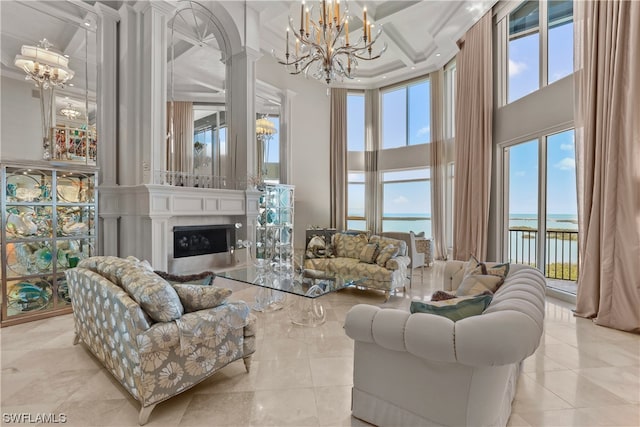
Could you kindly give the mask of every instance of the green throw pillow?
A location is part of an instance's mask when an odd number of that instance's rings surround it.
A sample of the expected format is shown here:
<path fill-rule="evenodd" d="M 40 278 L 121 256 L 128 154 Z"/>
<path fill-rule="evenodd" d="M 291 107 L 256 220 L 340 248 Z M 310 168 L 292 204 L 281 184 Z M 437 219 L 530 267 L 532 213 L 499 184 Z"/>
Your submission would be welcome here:
<path fill-rule="evenodd" d="M 423 301 L 412 301 L 410 307 L 410 313 L 427 313 L 446 317 L 455 322 L 464 318 L 481 314 L 485 310 L 492 300 L 492 295 L 481 295 L 477 296 L 469 296 L 439 301 L 421 302 Z"/>
<path fill-rule="evenodd" d="M 232 290 L 227 288 L 222 288 L 214 286 L 204 286 L 192 284 L 174 284 L 173 286 L 178 295 L 186 313 L 212 308 L 216 307 L 224 303 L 227 297 L 232 294 Z"/>

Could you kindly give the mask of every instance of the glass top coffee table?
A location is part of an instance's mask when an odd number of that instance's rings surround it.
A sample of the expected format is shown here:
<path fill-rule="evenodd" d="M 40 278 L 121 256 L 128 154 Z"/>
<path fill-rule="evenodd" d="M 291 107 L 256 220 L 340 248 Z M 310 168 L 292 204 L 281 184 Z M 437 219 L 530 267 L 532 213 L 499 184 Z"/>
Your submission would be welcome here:
<path fill-rule="evenodd" d="M 313 270 L 304 270 L 300 272 L 295 272 L 290 269 L 286 270 L 250 266 L 246 268 L 222 272 L 217 275 L 225 278 L 258 286 L 261 287 L 256 296 L 256 303 L 252 308 L 257 311 L 274 311 L 284 307 L 284 294 L 293 294 L 293 301 L 288 304 L 288 310 L 291 321 L 295 324 L 306 326 L 317 326 L 325 322 L 326 318 L 325 310 L 320 302 L 319 297 L 362 282 L 365 278 L 358 278 L 344 277 L 334 273 L 330 273 Z"/>

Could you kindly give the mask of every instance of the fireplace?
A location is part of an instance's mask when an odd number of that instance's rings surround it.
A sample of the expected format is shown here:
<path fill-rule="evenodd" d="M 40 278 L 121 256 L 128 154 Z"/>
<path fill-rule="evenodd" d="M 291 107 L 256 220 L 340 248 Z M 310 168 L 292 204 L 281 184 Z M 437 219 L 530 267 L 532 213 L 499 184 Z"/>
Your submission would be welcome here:
<path fill-rule="evenodd" d="M 225 224 L 223 225 L 174 226 L 173 229 L 173 258 L 180 258 L 219 253 L 227 253 L 235 240 L 235 228 L 234 224 Z"/>

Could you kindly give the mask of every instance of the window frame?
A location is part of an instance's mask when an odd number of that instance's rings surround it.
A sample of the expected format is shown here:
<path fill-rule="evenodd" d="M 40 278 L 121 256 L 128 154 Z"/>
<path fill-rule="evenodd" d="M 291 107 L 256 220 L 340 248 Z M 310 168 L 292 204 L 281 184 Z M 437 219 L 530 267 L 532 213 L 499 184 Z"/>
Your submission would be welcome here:
<path fill-rule="evenodd" d="M 430 132 L 429 135 L 429 140 L 424 143 L 416 144 L 410 144 L 410 121 L 410 106 L 409 87 L 427 82 L 429 90 L 429 97 L 427 101 L 429 108 L 429 118 L 428 123 L 430 126 L 431 117 L 432 113 L 430 109 L 431 99 L 431 87 L 430 76 L 426 75 L 396 84 L 391 85 L 380 88 L 379 99 L 380 100 L 379 104 L 380 113 L 379 118 L 380 138 L 379 145 L 381 150 L 401 148 L 412 146 L 416 146 L 428 144 L 432 142 L 432 137 Z M 405 106 L 406 110 L 405 119 L 405 127 L 406 131 L 405 136 L 405 144 L 398 147 L 393 147 L 385 148 L 384 143 L 384 96 L 386 93 L 399 90 L 400 89 L 404 89 L 405 93 Z"/>
<path fill-rule="evenodd" d="M 428 183 L 430 193 L 431 191 L 431 165 L 426 165 L 428 166 L 417 168 L 396 169 L 382 170 L 379 172 L 380 204 L 379 221 L 378 228 L 384 233 L 384 221 L 410 221 L 425 220 L 425 217 L 403 217 L 385 216 L 384 205 L 385 184 L 390 183 L 400 183 L 423 182 Z M 384 174 L 390 172 L 396 172 L 417 171 L 420 170 L 424 170 L 428 171 L 428 178 L 399 179 L 384 181 Z M 426 219 L 431 222 L 432 220 L 432 212 Z M 428 201 L 429 205 L 431 209 L 431 197 Z M 430 233 L 433 233 L 432 228 Z"/>
<path fill-rule="evenodd" d="M 510 102 L 508 97 L 509 89 L 509 45 L 511 40 L 519 38 L 537 31 L 533 29 L 524 31 L 512 37 L 509 33 L 509 23 L 510 15 L 521 6 L 529 0 L 525 0 L 520 2 L 503 2 L 497 9 L 495 20 L 496 47 L 497 53 L 496 57 L 498 62 L 497 73 L 498 84 L 496 95 L 498 106 L 505 106 L 517 101 L 527 96 L 525 95 Z M 538 88 L 534 93 L 549 85 L 548 72 L 549 53 L 548 38 L 549 27 L 548 22 L 548 0 L 537 0 L 539 7 L 539 16 L 537 30 L 539 34 L 539 40 L 538 63 L 539 67 L 538 74 L 539 77 Z M 575 56 L 575 51 L 571 53 Z"/>

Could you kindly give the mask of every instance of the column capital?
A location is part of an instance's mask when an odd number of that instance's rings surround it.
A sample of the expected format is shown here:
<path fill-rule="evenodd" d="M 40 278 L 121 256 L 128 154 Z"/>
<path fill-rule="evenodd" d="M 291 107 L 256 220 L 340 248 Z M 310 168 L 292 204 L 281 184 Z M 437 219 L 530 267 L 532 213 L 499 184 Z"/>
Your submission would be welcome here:
<path fill-rule="evenodd" d="M 114 22 L 118 22 L 120 19 L 120 15 L 118 11 L 112 8 L 101 3 L 96 2 L 93 7 L 97 15 L 102 19 Z"/>
<path fill-rule="evenodd" d="M 248 61 L 256 63 L 263 55 L 260 51 L 247 47 L 246 45 L 242 51 L 230 56 L 226 56 L 224 59 L 220 59 L 222 63 L 226 64 L 229 59 L 233 60 L 233 58 L 240 58 L 244 59 L 245 57 Z"/>
<path fill-rule="evenodd" d="M 137 12 L 144 13 L 152 9 L 165 15 L 169 15 L 174 13 L 176 9 L 176 6 L 166 1 L 162 0 L 154 0 L 152 1 L 148 1 L 140 2 L 136 3 L 133 7 Z"/>

